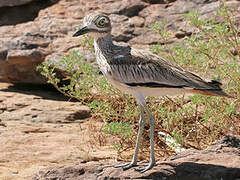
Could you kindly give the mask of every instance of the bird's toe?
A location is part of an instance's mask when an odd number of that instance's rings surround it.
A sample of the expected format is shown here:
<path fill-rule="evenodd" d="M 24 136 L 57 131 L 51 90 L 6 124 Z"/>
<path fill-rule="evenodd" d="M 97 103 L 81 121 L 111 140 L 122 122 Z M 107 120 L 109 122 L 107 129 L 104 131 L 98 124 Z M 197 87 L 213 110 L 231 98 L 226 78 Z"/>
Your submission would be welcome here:
<path fill-rule="evenodd" d="M 123 168 L 123 170 L 126 170 L 136 166 L 136 163 L 134 162 L 130 162 L 132 163 L 125 163 L 113 166 L 116 168 L 120 168 L 119 167 Z"/>
<path fill-rule="evenodd" d="M 143 173 L 151 169 L 152 169 L 155 164 L 156 163 L 148 163 L 150 164 L 146 167 L 138 167 L 134 168 L 135 170 L 140 172 Z"/>

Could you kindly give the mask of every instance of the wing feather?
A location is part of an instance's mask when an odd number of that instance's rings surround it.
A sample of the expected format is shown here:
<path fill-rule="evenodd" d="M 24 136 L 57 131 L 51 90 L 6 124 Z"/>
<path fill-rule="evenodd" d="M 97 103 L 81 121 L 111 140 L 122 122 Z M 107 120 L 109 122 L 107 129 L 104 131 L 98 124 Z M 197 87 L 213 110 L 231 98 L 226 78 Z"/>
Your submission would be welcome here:
<path fill-rule="evenodd" d="M 174 87 L 178 88 L 180 87 L 185 88 L 189 88 L 203 90 L 213 89 L 220 90 L 220 83 L 210 83 L 204 80 L 195 74 L 187 71 L 173 64 L 154 54 L 147 51 L 139 50 L 131 48 L 126 54 L 116 56 L 119 58 L 113 58 L 108 61 L 111 71 L 113 78 L 122 83 L 132 86 L 170 87 L 174 88 Z"/>

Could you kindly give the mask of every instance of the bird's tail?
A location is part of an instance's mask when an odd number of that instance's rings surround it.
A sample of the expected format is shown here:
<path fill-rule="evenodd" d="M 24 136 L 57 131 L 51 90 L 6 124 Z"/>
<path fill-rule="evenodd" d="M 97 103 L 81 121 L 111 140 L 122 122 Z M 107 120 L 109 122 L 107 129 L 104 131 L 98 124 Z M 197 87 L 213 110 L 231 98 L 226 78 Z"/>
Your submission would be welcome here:
<path fill-rule="evenodd" d="M 210 80 L 212 81 L 206 82 L 213 88 L 203 89 L 193 89 L 192 91 L 193 93 L 197 93 L 205 95 L 214 96 L 220 96 L 230 98 L 234 98 L 234 97 L 229 95 L 222 90 L 221 85 L 223 85 L 219 82 L 214 80 Z"/>

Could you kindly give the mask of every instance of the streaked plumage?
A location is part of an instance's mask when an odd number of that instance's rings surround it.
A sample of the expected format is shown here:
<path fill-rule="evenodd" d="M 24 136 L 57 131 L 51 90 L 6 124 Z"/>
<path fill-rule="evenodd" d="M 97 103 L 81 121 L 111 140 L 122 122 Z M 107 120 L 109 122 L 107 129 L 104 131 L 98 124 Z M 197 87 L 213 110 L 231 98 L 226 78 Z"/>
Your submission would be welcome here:
<path fill-rule="evenodd" d="M 145 97 L 148 96 L 155 96 L 174 95 L 184 93 L 197 93 L 215 96 L 222 96 L 231 97 L 222 91 L 219 82 L 213 80 L 208 82 L 191 72 L 185 70 L 175 65 L 159 56 L 147 51 L 135 49 L 128 46 L 118 46 L 113 44 L 111 36 L 111 25 L 110 20 L 106 15 L 98 14 L 90 14 L 84 18 L 84 27 L 72 36 L 76 36 L 88 33 L 94 38 L 94 45 L 97 62 L 102 72 L 110 82 L 117 88 L 123 91 L 131 94 L 136 98 L 139 105 L 141 115 L 139 123 L 140 123 L 135 152 L 132 162 L 124 165 L 118 165 L 126 169 L 136 165 L 138 151 L 140 139 L 145 121 L 144 114 L 145 110 L 150 120 L 150 138 L 151 152 L 149 165 L 145 168 L 140 170 L 143 172 L 152 168 L 155 163 L 153 138 L 154 126 L 154 119 L 146 106 Z"/>

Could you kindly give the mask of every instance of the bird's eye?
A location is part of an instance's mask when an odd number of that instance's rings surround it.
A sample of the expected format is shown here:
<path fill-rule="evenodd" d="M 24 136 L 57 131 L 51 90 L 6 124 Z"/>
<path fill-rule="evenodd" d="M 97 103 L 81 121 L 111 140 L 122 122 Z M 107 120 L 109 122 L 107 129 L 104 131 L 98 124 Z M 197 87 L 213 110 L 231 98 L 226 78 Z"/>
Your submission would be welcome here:
<path fill-rule="evenodd" d="M 99 20 L 98 25 L 100 26 L 104 26 L 105 22 L 105 18 L 103 18 Z"/>

